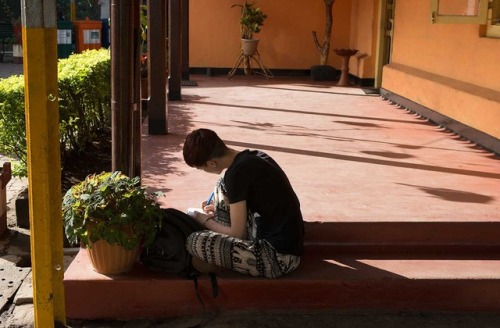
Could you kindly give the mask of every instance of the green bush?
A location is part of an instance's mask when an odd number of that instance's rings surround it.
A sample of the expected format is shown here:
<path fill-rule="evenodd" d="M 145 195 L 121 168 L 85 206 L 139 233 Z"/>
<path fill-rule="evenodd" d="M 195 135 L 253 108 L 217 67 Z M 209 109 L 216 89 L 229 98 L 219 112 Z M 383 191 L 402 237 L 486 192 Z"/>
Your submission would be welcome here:
<path fill-rule="evenodd" d="M 12 76 L 6 79 L 0 79 L 0 153 L 19 160 L 13 162 L 13 176 L 27 176 L 26 163 L 26 132 L 24 106 L 24 76 Z"/>
<path fill-rule="evenodd" d="M 64 158 L 66 151 L 84 151 L 88 144 L 96 140 L 98 133 L 110 127 L 111 76 L 110 63 L 110 55 L 108 50 L 91 50 L 79 54 L 75 54 L 66 59 L 60 59 L 58 67 L 59 95 L 62 153 Z"/>
<path fill-rule="evenodd" d="M 110 109 L 111 95 L 111 67 L 109 50 L 102 49 L 86 51 L 80 54 L 75 54 L 66 59 L 60 59 L 58 65 L 60 133 L 62 163 L 69 153 L 76 152 L 82 152 L 102 135 L 102 131 L 110 131 L 111 119 Z M 13 174 L 18 177 L 27 176 L 26 161 L 26 133 L 24 95 L 24 76 L 13 76 L 6 79 L 0 79 L 0 153 L 15 159 L 14 163 Z"/>

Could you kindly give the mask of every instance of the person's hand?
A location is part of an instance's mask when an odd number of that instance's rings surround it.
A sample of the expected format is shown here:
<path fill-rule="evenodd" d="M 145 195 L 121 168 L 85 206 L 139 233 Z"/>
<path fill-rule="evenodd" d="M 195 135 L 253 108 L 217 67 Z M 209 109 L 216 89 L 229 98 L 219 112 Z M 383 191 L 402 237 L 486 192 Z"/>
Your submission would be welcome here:
<path fill-rule="evenodd" d="M 189 208 L 186 213 L 193 218 L 202 225 L 205 226 L 206 221 L 210 218 L 213 218 L 215 214 L 211 213 L 205 213 L 200 211 L 200 209 L 193 208 Z"/>
<path fill-rule="evenodd" d="M 215 208 L 213 202 L 207 205 L 206 201 L 203 201 L 201 207 L 203 209 L 204 213 L 214 215 Z"/>

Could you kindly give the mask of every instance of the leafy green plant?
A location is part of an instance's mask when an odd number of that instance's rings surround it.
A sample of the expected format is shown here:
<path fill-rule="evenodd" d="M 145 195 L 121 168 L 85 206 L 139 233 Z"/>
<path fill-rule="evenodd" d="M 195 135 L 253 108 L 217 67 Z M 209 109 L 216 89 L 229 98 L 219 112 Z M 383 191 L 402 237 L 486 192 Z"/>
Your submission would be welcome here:
<path fill-rule="evenodd" d="M 261 31 L 260 27 L 263 26 L 264 22 L 268 16 L 263 13 L 261 9 L 257 7 L 255 7 L 256 3 L 254 2 L 250 3 L 246 0 L 245 0 L 243 4 L 236 4 L 231 7 L 240 7 L 241 9 L 240 28 L 241 26 L 241 39 L 252 39 L 254 33 L 258 33 Z"/>
<path fill-rule="evenodd" d="M 147 78 L 148 74 L 148 67 L 147 62 L 148 58 L 147 51 L 147 43 L 148 21 L 148 10 L 147 5 L 140 5 L 140 18 L 141 40 L 141 58 L 140 62 L 141 78 Z"/>
<path fill-rule="evenodd" d="M 99 136 L 98 132 L 109 129 L 111 124 L 110 106 L 111 102 L 111 85 L 110 52 L 106 49 L 85 51 L 80 54 L 73 54 L 69 58 L 59 60 L 58 66 L 59 84 L 59 102 L 60 114 L 62 154 L 66 151 L 82 151 Z"/>
<path fill-rule="evenodd" d="M 79 153 L 85 151 L 89 146 L 100 138 L 110 130 L 111 122 L 111 66 L 109 50 L 105 49 L 86 51 L 80 54 L 74 54 L 66 59 L 60 59 L 58 65 L 59 99 L 59 120 L 61 152 L 63 167 L 65 158 L 71 153 Z M 27 175 L 26 162 L 26 132 L 24 90 L 24 76 L 13 76 L 6 79 L 0 79 L 0 153 L 13 158 L 13 175 L 17 177 L 23 177 Z"/>
<path fill-rule="evenodd" d="M 147 5 L 141 5 L 140 8 L 140 19 L 141 39 L 141 44 L 142 52 L 145 52 L 145 48 L 147 40 L 148 22 L 148 10 Z"/>
<path fill-rule="evenodd" d="M 156 199 L 162 193 L 151 193 L 141 186 L 140 177 L 130 178 L 120 172 L 116 171 L 90 175 L 83 181 L 70 188 L 64 196 L 62 205 L 64 226 L 68 240 L 73 243 L 82 242 L 86 247 L 90 247 L 90 243 L 99 240 L 104 240 L 111 244 L 118 244 L 129 250 L 135 249 L 139 245 L 148 245 L 152 243 L 158 226 L 161 222 L 162 213 Z"/>
<path fill-rule="evenodd" d="M 27 176 L 26 161 L 26 135 L 24 105 L 24 77 L 19 75 L 0 80 L 0 153 L 13 157 L 18 160 L 13 161 L 13 167 L 12 172 L 14 176 Z"/>

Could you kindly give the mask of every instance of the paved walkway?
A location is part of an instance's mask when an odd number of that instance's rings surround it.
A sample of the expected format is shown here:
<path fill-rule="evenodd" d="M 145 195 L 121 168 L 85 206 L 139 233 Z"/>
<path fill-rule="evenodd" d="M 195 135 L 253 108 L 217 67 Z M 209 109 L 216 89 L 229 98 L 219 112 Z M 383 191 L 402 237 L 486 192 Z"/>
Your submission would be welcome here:
<path fill-rule="evenodd" d="M 236 77 L 229 81 L 224 77 L 209 78 L 195 75 L 199 87 L 183 88 L 183 101 L 169 104 L 169 134 L 165 136 L 143 136 L 143 178 L 146 185 L 165 192 L 164 205 L 182 209 L 199 205 L 208 195 L 217 177 L 186 166 L 182 158 L 182 144 L 187 133 L 196 128 L 204 127 L 216 130 L 230 146 L 239 149 L 250 148 L 264 150 L 277 160 L 286 172 L 300 199 L 305 220 L 327 222 L 439 222 L 463 222 L 500 220 L 500 166 L 499 158 L 452 133 L 386 101 L 377 95 L 367 95 L 362 89 L 335 87 L 328 83 L 312 83 L 307 79 L 272 79 Z"/>
<path fill-rule="evenodd" d="M 19 75 L 23 74 L 23 65 L 21 64 L 5 63 L 1 63 L 0 61 L 0 78 L 5 78 L 14 75 Z"/>
<path fill-rule="evenodd" d="M 500 168 L 498 157 L 421 118 L 374 95 L 368 95 L 360 88 L 339 88 L 327 83 L 312 83 L 307 79 L 273 79 L 234 77 L 230 82 L 224 77 L 191 76 L 198 86 L 183 88 L 183 101 L 169 104 L 169 134 L 165 136 L 143 136 L 143 180 L 150 188 L 166 192 L 163 205 L 182 209 L 198 205 L 210 192 L 216 177 L 188 167 L 183 162 L 181 153 L 184 136 L 194 128 L 207 127 L 216 130 L 229 145 L 239 149 L 254 148 L 266 151 L 278 161 L 287 173 L 301 201 L 306 221 L 328 222 L 405 221 L 430 222 L 443 221 L 487 221 L 500 220 Z M 472 314 L 461 314 L 451 317 L 447 314 L 417 315 L 393 314 L 324 315 L 317 312 L 296 315 L 290 314 L 271 314 L 248 318 L 241 322 L 245 315 L 226 320 L 224 316 L 206 327 L 226 327 L 222 321 L 229 320 L 232 327 L 249 327 L 247 320 L 255 327 L 276 327 L 274 319 L 279 318 L 280 327 L 300 327 L 304 325 L 303 319 L 316 326 L 355 327 L 445 327 L 498 327 L 499 316 Z M 168 323 L 142 321 L 135 323 L 75 323 L 75 327 L 108 327 L 112 326 L 159 327 Z M 0 77 L 22 73 L 22 65 L 0 63 Z"/>

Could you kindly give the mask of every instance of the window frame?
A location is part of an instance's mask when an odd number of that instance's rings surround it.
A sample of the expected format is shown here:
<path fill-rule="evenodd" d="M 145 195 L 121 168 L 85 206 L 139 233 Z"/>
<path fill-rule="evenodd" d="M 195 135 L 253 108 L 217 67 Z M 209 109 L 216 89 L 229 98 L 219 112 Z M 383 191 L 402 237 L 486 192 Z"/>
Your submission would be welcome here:
<path fill-rule="evenodd" d="M 490 5 L 488 11 L 488 15 L 486 27 L 486 36 L 489 37 L 496 38 L 500 38 L 500 0 L 489 0 Z M 494 9 L 496 10 L 496 14 L 495 18 L 497 22 L 498 23 L 492 24 L 493 19 L 493 15 Z"/>
<path fill-rule="evenodd" d="M 490 0 L 478 0 L 478 14 L 473 16 L 457 15 L 439 15 L 439 0 L 431 0 L 431 21 L 434 25 L 435 23 L 442 24 L 475 24 L 482 25 L 486 24 L 489 10 L 488 11 Z"/>

